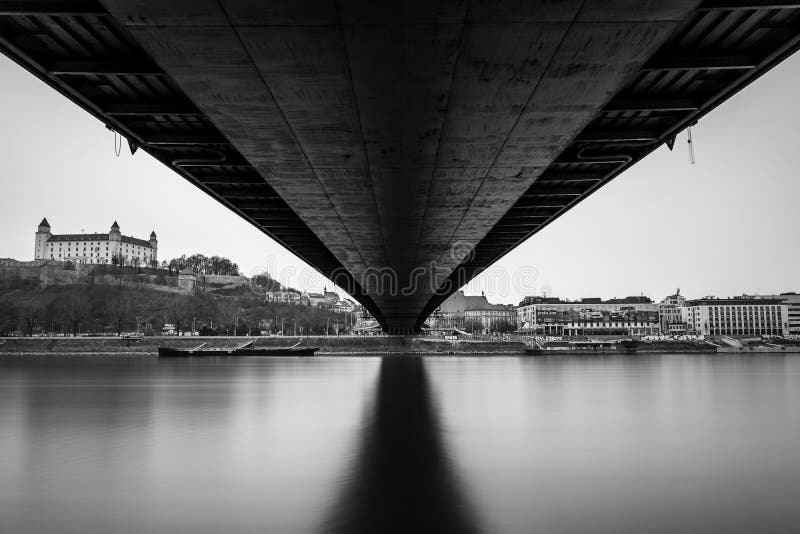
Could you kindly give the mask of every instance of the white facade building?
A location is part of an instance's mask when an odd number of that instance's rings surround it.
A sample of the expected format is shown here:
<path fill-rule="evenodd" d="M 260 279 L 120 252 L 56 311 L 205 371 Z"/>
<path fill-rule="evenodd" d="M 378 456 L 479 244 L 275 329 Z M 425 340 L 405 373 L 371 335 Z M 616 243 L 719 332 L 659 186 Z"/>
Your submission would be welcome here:
<path fill-rule="evenodd" d="M 790 335 L 800 335 L 800 294 L 794 293 L 783 293 L 776 297 L 786 304 L 788 309 L 788 330 Z"/>
<path fill-rule="evenodd" d="M 35 253 L 34 258 L 38 260 L 69 261 L 90 264 L 115 264 L 138 266 L 146 266 L 157 263 L 157 248 L 158 244 L 155 232 L 151 233 L 148 241 L 122 235 L 116 220 L 112 226 L 108 234 L 74 234 L 56 235 L 51 233 L 51 227 L 45 217 L 40 224 L 35 235 Z"/>
<path fill-rule="evenodd" d="M 340 313 L 351 313 L 355 311 L 355 306 L 353 302 L 346 299 L 342 299 L 335 304 L 333 308 L 334 311 Z"/>
<path fill-rule="evenodd" d="M 698 300 L 687 301 L 686 306 L 682 308 L 688 333 L 700 335 L 756 336 L 767 335 L 784 336 L 788 334 L 788 306 L 777 299 L 745 298 L 722 299 L 710 298 L 705 298 Z"/>
<path fill-rule="evenodd" d="M 791 335 L 800 336 L 800 294 L 793 292 L 786 292 L 788 293 L 774 294 L 769 294 L 753 295 L 752 298 L 757 299 L 769 299 L 780 300 L 783 304 L 787 305 L 788 311 L 788 333 Z"/>
<path fill-rule="evenodd" d="M 686 298 L 680 294 L 679 288 L 675 294 L 667 296 L 658 306 L 661 328 L 661 333 L 665 335 L 681 335 L 686 334 L 686 325 L 684 318 L 683 308 L 686 302 Z"/>
<path fill-rule="evenodd" d="M 265 302 L 280 303 L 284 303 L 297 305 L 301 304 L 301 293 L 290 291 L 275 291 L 273 292 L 266 292 L 265 297 Z"/>

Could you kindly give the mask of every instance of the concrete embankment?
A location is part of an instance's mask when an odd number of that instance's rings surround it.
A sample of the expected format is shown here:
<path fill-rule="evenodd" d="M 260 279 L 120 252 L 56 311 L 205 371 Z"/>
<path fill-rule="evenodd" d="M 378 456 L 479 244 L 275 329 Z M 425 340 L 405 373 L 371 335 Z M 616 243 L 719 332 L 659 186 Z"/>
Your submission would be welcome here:
<path fill-rule="evenodd" d="M 744 354 L 765 353 L 800 353 L 800 346 L 780 346 L 774 345 L 772 346 L 767 346 L 745 347 L 738 348 L 734 347 L 721 347 L 717 349 L 718 353 Z"/>
<path fill-rule="evenodd" d="M 599 349 L 549 350 L 532 350 L 527 353 L 532 356 L 622 356 L 684 354 L 713 354 L 717 352 L 714 348 L 699 350 L 672 349 L 666 348 L 635 350 L 615 349 L 597 348 Z"/>
<path fill-rule="evenodd" d="M 630 350 L 598 348 L 599 349 L 551 350 L 528 351 L 530 356 L 593 356 L 598 355 L 635 356 L 681 354 L 749 354 L 772 353 L 800 353 L 800 346 L 751 347 L 747 348 L 717 347 L 709 346 L 705 348 L 688 349 L 675 347 L 662 346 L 658 348 L 647 348 Z"/>
<path fill-rule="evenodd" d="M 129 341 L 116 337 L 66 337 L 0 338 L 0 354 L 51 354 L 64 353 L 87 354 L 131 354 L 156 355 L 158 346 L 166 346 L 178 348 L 193 348 L 205 342 L 207 348 L 233 347 L 254 339 L 257 345 L 263 347 L 285 347 L 301 342 L 301 346 L 315 346 L 320 348 L 318 354 L 345 355 L 400 354 L 524 354 L 525 343 L 516 342 L 457 340 L 443 340 L 428 338 L 396 336 L 340 336 L 287 337 L 147 337 L 137 341 Z"/>

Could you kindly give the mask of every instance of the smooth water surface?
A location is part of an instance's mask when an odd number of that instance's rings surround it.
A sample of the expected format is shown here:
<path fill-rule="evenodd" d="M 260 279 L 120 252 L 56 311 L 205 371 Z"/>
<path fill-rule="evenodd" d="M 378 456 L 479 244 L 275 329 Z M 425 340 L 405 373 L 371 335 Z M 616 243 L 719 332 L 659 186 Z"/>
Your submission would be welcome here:
<path fill-rule="evenodd" d="M 306 532 L 667 533 L 791 533 L 800 528 L 800 355 L 516 358 L 509 357 L 263 358 L 161 360 L 147 356 L 0 356 L 0 533 L 302 533 Z"/>

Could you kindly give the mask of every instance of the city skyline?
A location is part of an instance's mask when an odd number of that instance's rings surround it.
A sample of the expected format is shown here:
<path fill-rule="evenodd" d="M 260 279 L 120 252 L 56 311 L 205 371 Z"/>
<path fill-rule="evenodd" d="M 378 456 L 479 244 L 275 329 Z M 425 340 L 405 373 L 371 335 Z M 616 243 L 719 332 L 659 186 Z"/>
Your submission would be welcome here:
<path fill-rule="evenodd" d="M 800 226 L 800 212 L 791 208 L 799 187 L 788 155 L 800 139 L 794 120 L 799 107 L 790 99 L 794 82 L 800 74 L 800 58 L 793 56 L 704 118 L 693 130 L 697 163 L 690 166 L 684 131 L 672 152 L 662 147 L 514 250 L 464 288 L 468 294 L 485 294 L 496 303 L 515 303 L 528 294 L 548 293 L 572 299 L 584 296 L 618 297 L 645 294 L 658 301 L 679 286 L 689 295 L 771 294 L 797 290 L 797 280 L 793 270 L 800 254 L 789 246 L 787 235 Z M 159 235 L 161 259 L 197 253 L 230 257 L 247 276 L 266 268 L 278 276 L 289 274 L 287 282 L 319 288 L 332 283 L 266 236 L 145 153 L 129 154 L 125 146 L 118 158 L 114 153 L 113 136 L 102 124 L 3 57 L 0 69 L 9 96 L 0 105 L 5 118 L 1 141 L 7 149 L 0 214 L 0 222 L 6 229 L 0 240 L 0 256 L 32 260 L 31 229 L 44 216 L 62 232 L 93 231 L 116 219 L 133 235 L 146 235 L 154 228 Z M 537 276 L 522 288 L 499 284 L 493 273 L 514 273 L 525 267 L 534 269 Z"/>

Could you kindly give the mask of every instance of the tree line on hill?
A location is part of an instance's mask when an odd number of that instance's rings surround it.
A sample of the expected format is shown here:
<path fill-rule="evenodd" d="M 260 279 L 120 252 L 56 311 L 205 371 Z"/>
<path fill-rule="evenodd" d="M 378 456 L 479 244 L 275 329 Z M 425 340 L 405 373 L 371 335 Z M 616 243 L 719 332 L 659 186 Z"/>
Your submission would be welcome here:
<path fill-rule="evenodd" d="M 40 288 L 37 281 L 16 281 L 15 287 L 0 287 L 0 335 L 19 333 L 23 335 L 51 334 L 77 335 L 82 333 L 117 334 L 136 331 L 151 335 L 160 334 L 163 324 L 171 324 L 177 332 L 187 332 L 193 328 L 202 335 L 256 335 L 264 331 L 273 334 L 282 331 L 287 334 L 312 335 L 346 331 L 346 325 L 352 325 L 356 317 L 318 308 L 281 303 L 267 303 L 260 297 L 245 290 L 239 295 L 226 296 L 203 294 L 191 296 L 97 285 Z"/>
<path fill-rule="evenodd" d="M 227 258 L 218 256 L 212 256 L 208 257 L 202 254 L 193 254 L 187 257 L 185 254 L 177 258 L 162 261 L 161 268 L 177 273 L 184 269 L 188 269 L 198 274 L 213 275 L 217 275 L 240 276 L 238 265 Z"/>
<path fill-rule="evenodd" d="M 227 258 L 215 255 L 208 257 L 202 254 L 182 255 L 180 257 L 169 260 L 164 260 L 159 264 L 156 259 L 146 263 L 138 257 L 131 256 L 127 258 L 122 252 L 111 254 L 110 265 L 121 267 L 145 267 L 153 269 L 161 269 L 176 273 L 184 269 L 188 269 L 198 274 L 211 275 L 218 275 L 239 276 L 240 272 L 237 264 Z"/>

